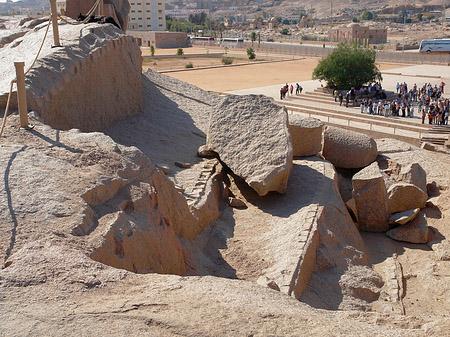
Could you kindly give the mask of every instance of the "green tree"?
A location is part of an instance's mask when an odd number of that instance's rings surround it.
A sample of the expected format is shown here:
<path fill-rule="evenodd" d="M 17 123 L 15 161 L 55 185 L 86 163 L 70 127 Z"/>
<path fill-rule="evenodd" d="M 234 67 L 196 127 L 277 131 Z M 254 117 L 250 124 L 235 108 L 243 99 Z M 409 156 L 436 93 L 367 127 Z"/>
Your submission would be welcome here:
<path fill-rule="evenodd" d="M 155 49 L 153 45 L 152 46 L 151 44 L 150 49 L 151 56 L 154 56 L 155 52 Z"/>
<path fill-rule="evenodd" d="M 178 56 L 183 56 L 184 54 L 183 48 L 178 48 L 176 54 Z"/>
<path fill-rule="evenodd" d="M 195 24 L 200 25 L 205 25 L 205 23 L 207 16 L 205 12 L 200 12 L 202 13 L 195 14 L 191 14 L 189 17 L 189 21 Z"/>
<path fill-rule="evenodd" d="M 363 12 L 361 16 L 362 20 L 373 20 L 374 16 L 372 12 L 366 10 L 366 11 Z"/>
<path fill-rule="evenodd" d="M 251 32 L 251 36 L 252 48 L 253 46 L 254 41 L 256 41 L 257 36 L 256 32 Z"/>
<path fill-rule="evenodd" d="M 358 88 L 367 83 L 382 79 L 381 73 L 375 63 L 375 51 L 368 48 L 361 48 L 355 43 L 340 43 L 336 49 L 329 55 L 321 60 L 314 70 L 312 78 L 326 81 L 329 88 L 348 89 L 352 87 Z"/>
<path fill-rule="evenodd" d="M 279 32 L 283 35 L 289 35 L 289 29 L 288 28 L 284 28 Z"/>
<path fill-rule="evenodd" d="M 256 55 L 254 50 L 252 49 L 254 48 L 249 47 L 251 48 L 247 48 L 246 52 L 249 59 L 252 60 L 256 58 Z"/>

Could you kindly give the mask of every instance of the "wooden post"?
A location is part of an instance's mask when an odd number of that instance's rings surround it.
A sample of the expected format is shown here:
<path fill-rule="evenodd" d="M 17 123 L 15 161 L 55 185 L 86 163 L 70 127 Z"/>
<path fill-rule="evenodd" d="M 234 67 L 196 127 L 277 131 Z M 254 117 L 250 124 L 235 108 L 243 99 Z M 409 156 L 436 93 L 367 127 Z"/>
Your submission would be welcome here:
<path fill-rule="evenodd" d="M 103 2 L 103 0 L 100 0 L 99 7 L 99 15 L 104 15 Z"/>
<path fill-rule="evenodd" d="M 25 62 L 14 62 L 16 70 L 17 86 L 17 95 L 19 112 L 20 122 L 20 128 L 28 128 L 28 119 L 27 102 L 26 98 L 25 81 L 24 70 Z"/>
<path fill-rule="evenodd" d="M 58 22 L 56 6 L 56 0 L 50 0 L 51 8 L 52 20 L 52 24 L 54 39 L 54 43 L 53 47 L 57 47 L 60 46 L 59 35 L 58 26 Z"/>

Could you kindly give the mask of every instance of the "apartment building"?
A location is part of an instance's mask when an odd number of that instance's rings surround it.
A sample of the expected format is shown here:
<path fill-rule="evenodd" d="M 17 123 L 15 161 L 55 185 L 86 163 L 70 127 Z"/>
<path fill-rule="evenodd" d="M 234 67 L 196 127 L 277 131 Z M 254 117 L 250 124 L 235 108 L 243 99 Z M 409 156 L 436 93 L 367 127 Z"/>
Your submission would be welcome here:
<path fill-rule="evenodd" d="M 165 31 L 166 27 L 165 12 L 165 0 L 130 0 L 130 6 L 131 6 L 128 19 L 128 30 L 138 30 L 161 31 Z"/>

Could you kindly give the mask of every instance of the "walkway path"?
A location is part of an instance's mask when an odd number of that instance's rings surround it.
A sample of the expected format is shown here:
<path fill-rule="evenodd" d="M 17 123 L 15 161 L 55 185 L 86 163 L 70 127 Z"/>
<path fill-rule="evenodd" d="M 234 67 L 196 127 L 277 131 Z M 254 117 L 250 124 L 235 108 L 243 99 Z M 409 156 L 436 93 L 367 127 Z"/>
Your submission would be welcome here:
<path fill-rule="evenodd" d="M 374 116 L 360 113 L 360 106 L 346 108 L 334 102 L 333 97 L 313 92 L 321 86 L 321 82 L 316 80 L 298 82 L 304 89 L 302 94 L 280 100 L 279 92 L 284 83 L 276 85 L 226 92 L 230 94 L 263 94 L 273 98 L 278 102 L 285 105 L 291 113 L 313 116 L 322 120 L 329 124 L 359 130 L 368 133 L 377 138 L 391 136 L 419 146 L 422 137 L 427 137 L 431 126 L 421 123 L 421 117 L 415 108 L 415 116 L 411 118 Z M 442 81 L 447 82 L 447 90 L 450 90 L 450 66 L 438 66 L 420 65 L 387 70 L 383 75 L 383 88 L 388 91 L 395 91 L 396 82 L 405 82 L 412 86 L 415 82 L 419 87 L 425 83 L 438 84 Z M 449 136 L 443 134 L 440 138 Z M 445 93 L 445 98 L 450 96 Z"/>

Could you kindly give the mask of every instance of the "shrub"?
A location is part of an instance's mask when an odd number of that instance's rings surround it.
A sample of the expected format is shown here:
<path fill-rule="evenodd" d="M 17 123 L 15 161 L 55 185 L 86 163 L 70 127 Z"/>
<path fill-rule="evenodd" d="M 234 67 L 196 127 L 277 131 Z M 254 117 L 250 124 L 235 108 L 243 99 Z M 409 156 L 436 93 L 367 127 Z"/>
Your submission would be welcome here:
<path fill-rule="evenodd" d="M 248 47 L 246 52 L 249 59 L 252 60 L 256 58 L 256 55 L 254 50 L 252 50 L 254 49 L 250 47 L 249 49 Z"/>
<path fill-rule="evenodd" d="M 186 68 L 193 68 L 193 64 L 190 62 L 186 64 L 185 67 Z"/>
<path fill-rule="evenodd" d="M 302 35 L 301 38 L 304 41 L 316 41 L 318 40 L 316 36 Z"/>
<path fill-rule="evenodd" d="M 223 56 L 221 60 L 221 62 L 225 65 L 231 65 L 233 62 L 234 61 L 232 57 L 224 56 Z"/>
<path fill-rule="evenodd" d="M 284 28 L 279 32 L 283 35 L 289 35 L 289 29 L 288 28 Z"/>
<path fill-rule="evenodd" d="M 150 49 L 151 56 L 154 56 L 155 52 L 155 49 L 153 45 L 152 46 L 151 44 Z"/>
<path fill-rule="evenodd" d="M 178 48 L 176 54 L 178 56 L 183 56 L 184 54 L 184 52 L 182 48 Z"/>
<path fill-rule="evenodd" d="M 362 20 L 373 20 L 374 16 L 372 12 L 366 10 L 366 11 L 363 12 L 361 16 Z"/>
<path fill-rule="evenodd" d="M 364 84 L 378 80 L 382 80 L 382 76 L 375 63 L 375 51 L 372 49 L 359 47 L 356 43 L 340 43 L 332 53 L 326 57 L 322 59 L 314 70 L 312 78 L 326 81 L 329 88 L 348 89 L 352 87 L 359 88 Z"/>

